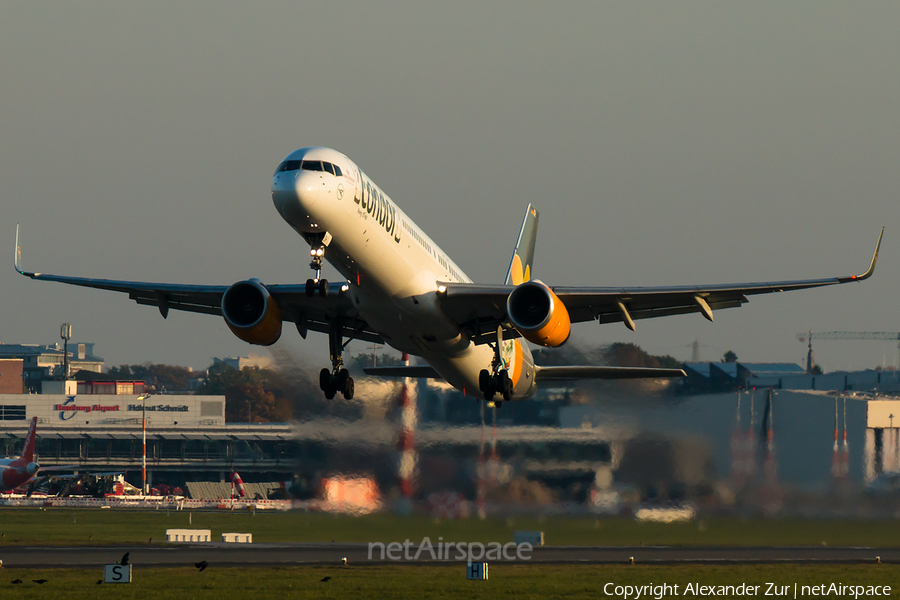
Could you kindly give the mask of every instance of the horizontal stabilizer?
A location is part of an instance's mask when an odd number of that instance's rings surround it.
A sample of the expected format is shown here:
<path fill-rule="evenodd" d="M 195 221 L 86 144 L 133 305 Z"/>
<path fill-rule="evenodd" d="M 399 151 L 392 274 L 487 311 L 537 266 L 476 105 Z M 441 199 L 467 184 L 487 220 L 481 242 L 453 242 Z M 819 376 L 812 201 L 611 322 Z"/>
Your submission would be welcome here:
<path fill-rule="evenodd" d="M 444 379 L 430 365 L 416 365 L 414 366 L 398 366 L 374 367 L 364 368 L 363 370 L 367 375 L 379 377 L 404 377 L 417 378 Z"/>
<path fill-rule="evenodd" d="M 53 472 L 70 472 L 84 469 L 79 465 L 62 465 L 58 466 L 40 467 L 40 473 Z M 91 473 L 92 475 L 97 476 L 113 475 L 122 474 L 121 470 L 120 472 L 100 473 Z"/>
<path fill-rule="evenodd" d="M 686 373 L 682 369 L 660 368 L 630 367 L 600 366 L 549 366 L 545 367 L 536 367 L 536 381 L 556 381 L 590 379 L 629 379 L 685 377 Z"/>

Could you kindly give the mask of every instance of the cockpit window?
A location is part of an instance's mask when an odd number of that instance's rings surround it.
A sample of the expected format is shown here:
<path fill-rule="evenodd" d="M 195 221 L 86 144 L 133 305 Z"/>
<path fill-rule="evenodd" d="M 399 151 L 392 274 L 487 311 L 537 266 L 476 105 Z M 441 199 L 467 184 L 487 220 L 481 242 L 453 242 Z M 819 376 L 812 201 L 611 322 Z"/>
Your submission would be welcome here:
<path fill-rule="evenodd" d="M 305 160 L 288 160 L 281 163 L 276 170 L 276 173 L 288 171 L 294 171 L 300 169 L 310 171 L 327 172 L 339 177 L 343 175 L 340 167 L 331 163 L 323 161 Z"/>
<path fill-rule="evenodd" d="M 300 169 L 300 160 L 288 160 L 281 163 L 277 169 L 275 173 L 288 171 L 292 171 Z"/>

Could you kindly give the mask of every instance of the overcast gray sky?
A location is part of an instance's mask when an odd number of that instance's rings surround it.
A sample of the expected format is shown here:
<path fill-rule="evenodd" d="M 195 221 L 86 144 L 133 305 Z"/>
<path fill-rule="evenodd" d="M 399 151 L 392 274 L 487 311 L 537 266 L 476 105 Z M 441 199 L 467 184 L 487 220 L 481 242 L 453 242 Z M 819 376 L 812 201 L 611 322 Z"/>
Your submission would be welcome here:
<path fill-rule="evenodd" d="M 25 267 L 48 273 L 154 281 L 227 284 L 253 276 L 272 284 L 304 281 L 309 275 L 307 247 L 278 216 L 268 193 L 272 171 L 288 152 L 307 145 L 327 145 L 348 154 L 476 281 L 501 281 L 528 201 L 542 211 L 534 275 L 552 285 L 654 285 L 716 283 L 850 275 L 866 269 L 880 226 L 887 228 L 878 271 L 869 283 L 755 298 L 741 309 L 718 312 L 714 324 L 697 315 L 640 321 L 635 335 L 620 325 L 578 325 L 573 340 L 590 343 L 632 341 L 649 351 L 689 359 L 692 340 L 702 342 L 703 359 L 717 359 L 729 348 L 748 361 L 804 361 L 806 348 L 793 337 L 802 330 L 898 331 L 900 248 L 900 4 L 892 2 L 465 3 L 321 2 L 79 3 L 3 3 L 0 34 L 0 244 L 9 261 L 0 271 L 0 342 L 56 342 L 60 323 L 69 321 L 79 341 L 93 341 L 109 365 L 151 361 L 207 367 L 211 357 L 266 352 L 235 339 L 220 318 L 173 312 L 165 322 L 154 308 L 137 306 L 123 295 L 26 280 L 12 270 L 15 222 L 21 222 Z M 823 342 L 815 348 L 825 370 L 872 367 L 897 361 L 896 342 Z M 307 356 L 316 368 L 328 363 L 325 339 L 303 340 L 288 327 L 277 346 Z"/>

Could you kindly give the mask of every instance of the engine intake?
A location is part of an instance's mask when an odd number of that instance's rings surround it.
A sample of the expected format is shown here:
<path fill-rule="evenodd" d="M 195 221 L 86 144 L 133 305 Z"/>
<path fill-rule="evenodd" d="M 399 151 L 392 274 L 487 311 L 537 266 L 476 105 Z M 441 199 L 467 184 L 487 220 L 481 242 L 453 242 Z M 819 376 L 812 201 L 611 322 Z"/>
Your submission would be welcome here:
<path fill-rule="evenodd" d="M 252 344 L 268 346 L 274 344 L 280 337 L 282 329 L 282 321 L 280 311 L 274 299 L 266 288 L 259 280 L 252 279 L 233 284 L 223 295 L 221 307 L 223 316 L 228 326 L 235 335 L 242 340 Z"/>
<path fill-rule="evenodd" d="M 548 347 L 559 347 L 568 340 L 571 329 L 571 321 L 565 305 L 551 289 L 537 279 L 519 285 L 509 294 L 507 302 L 507 314 L 511 322 L 524 338 L 534 343 Z"/>

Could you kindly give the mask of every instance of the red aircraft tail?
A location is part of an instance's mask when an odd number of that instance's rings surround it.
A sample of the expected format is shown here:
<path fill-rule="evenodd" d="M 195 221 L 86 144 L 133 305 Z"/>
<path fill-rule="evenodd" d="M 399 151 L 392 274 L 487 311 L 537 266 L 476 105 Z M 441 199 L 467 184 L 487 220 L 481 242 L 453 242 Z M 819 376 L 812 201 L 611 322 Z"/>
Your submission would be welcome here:
<path fill-rule="evenodd" d="M 33 417 L 30 428 L 26 437 L 22 453 L 20 457 L 21 461 L 27 464 L 33 462 L 34 456 L 35 443 L 36 433 L 37 417 Z"/>

